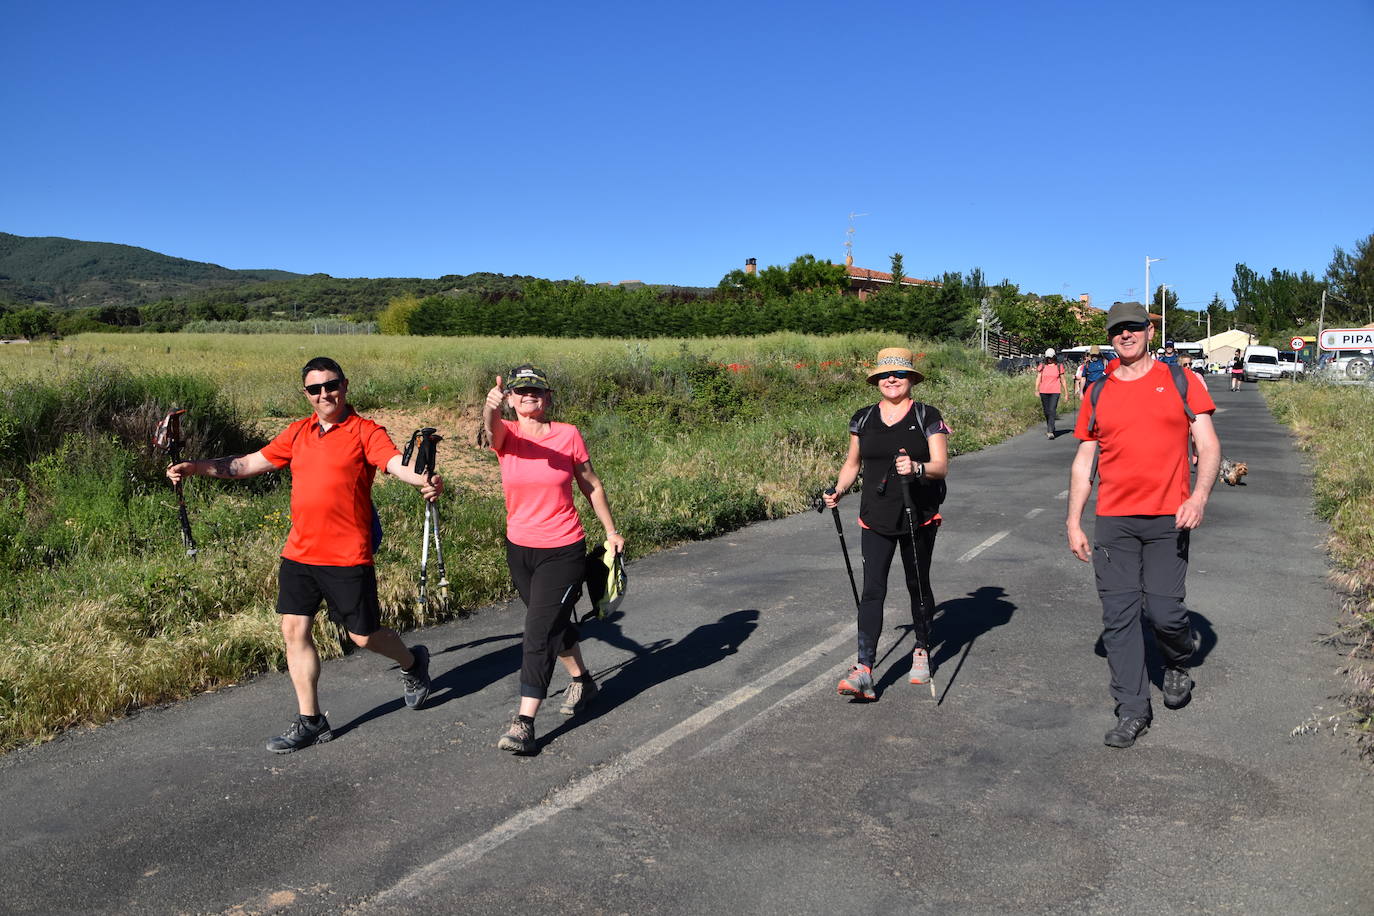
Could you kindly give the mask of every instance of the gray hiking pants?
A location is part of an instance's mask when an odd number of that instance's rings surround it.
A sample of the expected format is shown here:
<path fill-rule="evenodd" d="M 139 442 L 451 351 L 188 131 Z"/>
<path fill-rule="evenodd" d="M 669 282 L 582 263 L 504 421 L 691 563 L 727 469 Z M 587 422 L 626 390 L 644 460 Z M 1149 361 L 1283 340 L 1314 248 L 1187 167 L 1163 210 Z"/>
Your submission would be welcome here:
<path fill-rule="evenodd" d="M 1173 515 L 1165 516 L 1098 516 L 1094 533 L 1094 565 L 1096 583 L 1103 610 L 1103 639 L 1111 676 L 1111 691 L 1120 717 L 1152 716 L 1146 663 L 1142 615 L 1150 622 L 1166 666 L 1184 667 L 1193 653 L 1190 622 L 1184 602 L 1190 531 L 1176 529 Z"/>

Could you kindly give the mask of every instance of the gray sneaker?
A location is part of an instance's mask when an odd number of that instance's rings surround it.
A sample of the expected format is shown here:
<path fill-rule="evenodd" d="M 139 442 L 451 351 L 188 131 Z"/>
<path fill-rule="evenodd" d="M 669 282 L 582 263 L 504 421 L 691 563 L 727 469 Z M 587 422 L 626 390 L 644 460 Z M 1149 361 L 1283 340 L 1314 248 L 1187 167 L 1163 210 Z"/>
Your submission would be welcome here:
<path fill-rule="evenodd" d="M 326 717 L 321 715 L 319 722 L 313 726 L 299 715 L 283 734 L 268 740 L 266 747 L 270 752 L 281 754 L 290 753 L 318 743 L 324 743 L 332 740 L 333 735 Z"/>
<path fill-rule="evenodd" d="M 429 652 L 424 645 L 417 645 L 410 648 L 415 660 L 411 670 L 407 672 L 403 670 L 401 674 L 404 687 L 404 699 L 406 706 L 412 709 L 419 708 L 429 696 L 431 689 L 431 680 L 429 674 Z"/>
<path fill-rule="evenodd" d="M 569 685 L 564 694 L 563 701 L 559 711 L 563 716 L 572 716 L 584 710 L 599 693 L 599 689 L 594 680 L 586 683 L 575 679 Z"/>
<path fill-rule="evenodd" d="M 533 724 L 524 722 L 517 715 L 513 717 L 507 730 L 498 741 L 498 748 L 507 751 L 518 754 L 531 754 L 535 748 L 535 738 Z"/>
<path fill-rule="evenodd" d="M 864 700 L 876 700 L 876 694 L 870 666 L 855 664 L 838 684 L 837 689 L 838 694 Z"/>

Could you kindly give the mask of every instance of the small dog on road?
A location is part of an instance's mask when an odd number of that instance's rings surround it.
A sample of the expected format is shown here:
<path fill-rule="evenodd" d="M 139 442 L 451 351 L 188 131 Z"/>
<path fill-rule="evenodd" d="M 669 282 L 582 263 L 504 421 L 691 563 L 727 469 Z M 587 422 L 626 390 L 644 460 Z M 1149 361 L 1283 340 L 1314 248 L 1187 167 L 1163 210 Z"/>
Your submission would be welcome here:
<path fill-rule="evenodd" d="M 1242 461 L 1238 461 L 1223 457 L 1219 469 L 1219 479 L 1230 486 L 1243 485 L 1242 480 L 1248 473 L 1248 465 Z"/>

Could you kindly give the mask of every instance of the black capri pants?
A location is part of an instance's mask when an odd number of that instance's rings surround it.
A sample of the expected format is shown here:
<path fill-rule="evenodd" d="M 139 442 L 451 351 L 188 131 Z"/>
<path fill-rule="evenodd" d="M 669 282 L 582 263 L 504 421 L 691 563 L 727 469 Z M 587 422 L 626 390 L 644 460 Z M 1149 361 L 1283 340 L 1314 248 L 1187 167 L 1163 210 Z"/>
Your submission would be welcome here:
<path fill-rule="evenodd" d="M 890 568 L 894 554 L 900 549 L 907 587 L 910 597 L 916 648 L 929 648 L 931 622 L 935 604 L 930 578 L 930 569 L 938 523 L 931 523 L 916 528 L 915 539 L 916 553 L 913 557 L 911 536 L 905 534 L 895 537 L 881 534 L 866 528 L 861 530 L 861 547 L 863 559 L 863 589 L 858 611 L 858 662 L 871 667 L 875 663 L 877 645 L 883 624 L 883 611 Z"/>
<path fill-rule="evenodd" d="M 513 583 L 527 607 L 524 633 L 520 687 L 520 696 L 543 699 L 547 696 L 556 658 L 576 646 L 580 633 L 572 619 L 573 608 L 581 595 L 586 566 L 585 538 L 567 546 L 552 548 L 523 547 L 506 540 L 508 566 Z"/>

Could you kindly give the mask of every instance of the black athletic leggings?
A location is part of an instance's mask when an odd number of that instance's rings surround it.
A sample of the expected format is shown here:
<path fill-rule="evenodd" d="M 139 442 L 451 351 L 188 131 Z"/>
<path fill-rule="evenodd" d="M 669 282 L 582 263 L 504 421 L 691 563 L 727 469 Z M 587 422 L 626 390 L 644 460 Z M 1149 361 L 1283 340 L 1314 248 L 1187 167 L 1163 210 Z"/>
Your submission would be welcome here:
<path fill-rule="evenodd" d="M 916 528 L 916 545 L 919 565 L 913 562 L 911 540 L 907 534 L 892 538 L 865 528 L 861 530 L 861 546 L 863 561 L 863 589 L 858 611 L 858 662 L 871 667 L 875 663 L 877 646 L 883 623 L 883 608 L 891 563 L 895 552 L 900 549 L 907 587 L 910 597 L 916 648 L 929 648 L 931 621 L 935 604 L 930 578 L 930 568 L 938 522 Z M 919 568 L 919 585 L 916 573 Z"/>
<path fill-rule="evenodd" d="M 1056 429 L 1057 406 L 1060 398 L 1060 393 L 1057 392 L 1053 393 L 1041 393 L 1040 396 L 1046 424 L 1047 432 L 1054 432 Z"/>
<path fill-rule="evenodd" d="M 506 542 L 508 565 L 513 583 L 527 607 L 523 645 L 520 687 L 520 696 L 544 699 L 547 695 L 557 656 L 573 648 L 579 640 L 579 631 L 571 619 L 574 606 L 581 595 L 586 566 L 585 538 L 570 545 L 554 548 L 529 548 Z"/>

